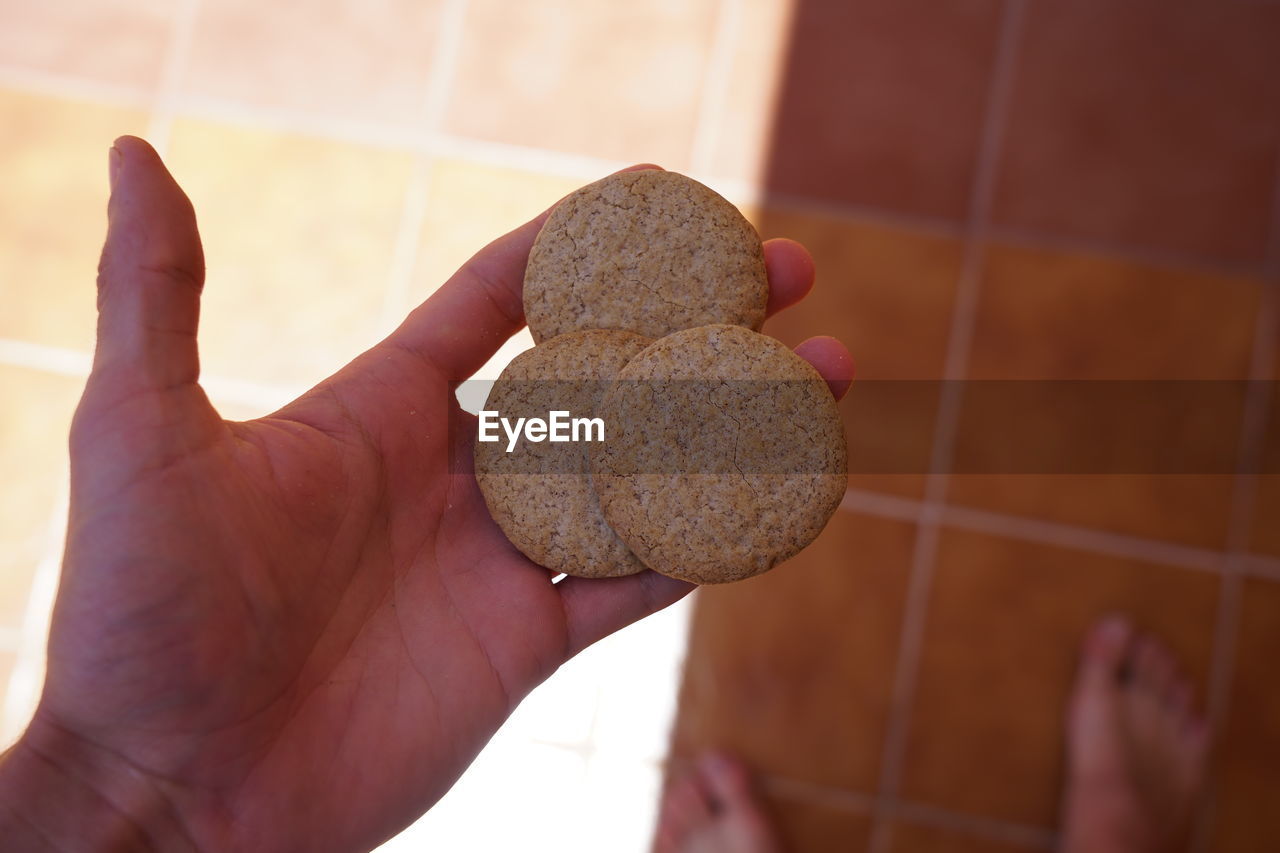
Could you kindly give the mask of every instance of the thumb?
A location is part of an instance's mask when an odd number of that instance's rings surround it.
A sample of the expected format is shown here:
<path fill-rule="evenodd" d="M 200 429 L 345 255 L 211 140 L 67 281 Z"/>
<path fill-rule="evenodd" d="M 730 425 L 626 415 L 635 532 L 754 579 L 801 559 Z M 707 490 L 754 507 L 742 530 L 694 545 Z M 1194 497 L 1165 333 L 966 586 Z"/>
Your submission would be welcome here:
<path fill-rule="evenodd" d="M 148 142 L 125 135 L 116 140 L 109 154 L 111 193 L 108 209 L 108 232 L 98 271 L 98 335 L 93 364 L 93 379 L 108 382 L 118 392 L 160 391 L 195 384 L 200 374 L 196 338 L 201 290 L 204 282 L 204 259 L 193 206 Z"/>

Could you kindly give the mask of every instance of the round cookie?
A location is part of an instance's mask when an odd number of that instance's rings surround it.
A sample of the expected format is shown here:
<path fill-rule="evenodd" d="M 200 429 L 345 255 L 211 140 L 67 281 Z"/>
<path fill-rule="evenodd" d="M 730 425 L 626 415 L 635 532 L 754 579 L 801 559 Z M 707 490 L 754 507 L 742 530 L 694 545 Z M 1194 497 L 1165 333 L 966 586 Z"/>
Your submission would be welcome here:
<path fill-rule="evenodd" d="M 475 476 L 491 514 L 512 543 L 529 558 L 551 570 L 584 577 L 611 577 L 637 573 L 645 568 L 604 521 L 591 482 L 583 442 L 520 441 L 507 453 L 508 437 L 502 427 L 497 428 L 498 442 L 475 441 Z M 484 408 L 505 418 L 532 417 L 547 419 L 552 410 L 569 411 L 574 418 L 591 417 L 608 383 L 651 340 L 623 331 L 591 330 L 558 336 L 515 357 L 494 383 Z"/>
<path fill-rule="evenodd" d="M 624 366 L 596 410 L 608 426 L 605 441 L 587 447 L 593 478 L 605 520 L 648 567 L 667 575 L 703 584 L 734 581 L 759 574 L 798 552 L 816 538 L 841 501 L 846 488 L 847 456 L 842 424 L 829 387 L 813 367 L 777 340 L 734 325 L 711 325 L 678 332 L 653 343 Z"/>
<path fill-rule="evenodd" d="M 533 243 L 526 270 L 523 294 L 525 316 L 537 343 L 570 331 L 595 328 L 623 329 L 655 339 L 679 330 L 714 323 L 731 323 L 759 330 L 764 319 L 769 290 L 761 242 L 755 229 L 732 204 L 701 183 L 677 173 L 657 169 L 616 173 L 573 192 L 556 206 Z"/>

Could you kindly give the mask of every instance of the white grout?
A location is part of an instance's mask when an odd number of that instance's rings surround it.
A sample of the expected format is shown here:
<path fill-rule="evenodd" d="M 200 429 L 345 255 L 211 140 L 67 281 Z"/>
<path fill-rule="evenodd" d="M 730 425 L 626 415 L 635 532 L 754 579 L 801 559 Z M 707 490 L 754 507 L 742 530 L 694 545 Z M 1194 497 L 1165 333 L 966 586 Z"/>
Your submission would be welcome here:
<path fill-rule="evenodd" d="M 395 237 L 381 312 L 376 324 L 375 338 L 385 337 L 400 324 L 408 308 L 414 273 L 420 259 L 422 233 L 428 210 L 431 188 L 432 166 L 428 141 L 442 126 L 450 92 L 456 73 L 468 0 L 448 0 L 441 13 L 441 22 L 435 41 L 423 104 L 421 138 L 417 140 L 410 177 L 404 191 L 404 199 Z"/>
<path fill-rule="evenodd" d="M 1003 129 L 1014 76 L 1014 65 L 1025 9 L 1023 0 L 1011 0 L 1004 7 L 988 91 L 978 155 L 971 192 L 963 262 L 957 286 L 943 374 L 946 379 L 957 380 L 964 377 L 977 306 L 986 231 L 997 172 Z M 896 798 L 902 781 L 929 599 L 939 540 L 939 521 L 932 511 L 924 513 L 918 526 L 892 688 L 889 725 L 884 741 L 878 795 L 891 801 Z M 944 382 L 932 447 L 930 471 L 925 485 L 925 503 L 937 513 L 946 497 L 947 477 L 960 404 L 960 381 Z M 891 823 L 883 814 L 877 813 L 869 846 L 870 853 L 888 853 L 891 843 Z"/>
<path fill-rule="evenodd" d="M 86 351 L 51 346 L 12 339 L 0 338 L 0 364 L 21 367 L 69 377 L 83 378 L 89 375 L 93 354 Z M 205 374 L 199 382 L 213 401 L 270 410 L 280 406 L 302 394 L 307 388 L 301 385 L 259 383 L 231 377 Z"/>
<path fill-rule="evenodd" d="M 6 745 L 23 731 L 37 702 L 43 684 L 47 637 L 54 598 L 57 590 L 66 535 L 69 501 L 69 466 L 64 462 L 59 471 L 59 490 L 54 509 L 46 529 L 44 550 L 36 570 L 23 615 L 14 668 L 0 710 L 0 744 Z"/>
<path fill-rule="evenodd" d="M 840 505 L 841 510 L 889 519 L 918 522 L 921 516 L 924 504 L 917 500 L 868 491 L 848 489 Z"/>
<path fill-rule="evenodd" d="M 189 58 L 191 41 L 200 0 L 181 0 L 176 5 L 170 35 L 152 104 L 148 127 L 147 140 L 162 158 L 167 155 L 175 109 L 183 74 Z"/>
<path fill-rule="evenodd" d="M 1276 557 L 1255 555 L 1245 555 L 1240 558 L 1239 569 L 1240 573 L 1244 576 L 1271 581 L 1280 582 L 1280 558 Z"/>
<path fill-rule="evenodd" d="M 974 816 L 950 811 L 930 805 L 899 800 L 888 806 L 894 818 L 907 820 L 921 824 L 950 830 L 973 837 L 1041 850 L 1056 850 L 1057 834 L 1039 827 Z"/>
<path fill-rule="evenodd" d="M 29 368 L 64 376 L 87 377 L 93 360 L 91 352 L 51 346 L 12 339 L 0 338 L 0 364 Z"/>
<path fill-rule="evenodd" d="M 1250 382 L 1238 447 L 1239 464 L 1232 496 L 1227 546 L 1226 572 L 1222 582 L 1215 620 L 1207 702 L 1207 712 L 1216 741 L 1228 721 L 1238 632 L 1243 596 L 1243 576 L 1261 562 L 1250 557 L 1248 553 L 1257 513 L 1259 474 L 1265 451 L 1269 421 L 1280 416 L 1280 412 L 1269 412 L 1272 385 L 1268 380 L 1280 381 L 1271 375 L 1276 362 L 1280 319 L 1280 173 L 1279 169 L 1274 177 L 1269 237 L 1265 263 L 1266 277 L 1256 319 L 1249 371 Z M 1212 787 L 1196 813 L 1191 848 L 1199 853 L 1209 852 L 1219 791 Z M 1280 147 L 1275 161 L 1280 165 Z"/>
<path fill-rule="evenodd" d="M 1026 248 L 1052 251 L 1063 254 L 1101 256 L 1149 267 L 1176 269 L 1181 272 L 1238 277 L 1255 277 L 1261 272 L 1257 264 L 1244 263 L 1169 250 L 1117 244 L 1093 238 L 1063 236 L 1019 226 L 995 225 L 988 228 L 989 240 L 1003 244 Z"/>
<path fill-rule="evenodd" d="M 946 504 L 941 513 L 942 523 L 946 526 L 998 535 L 1003 537 L 1105 555 L 1203 571 L 1218 573 L 1224 570 L 1225 558 L 1219 552 L 1173 543 L 1065 524 Z"/>
<path fill-rule="evenodd" d="M 467 0 L 447 0 L 441 12 L 439 30 L 435 43 L 435 50 L 429 72 L 427 91 L 424 101 L 423 123 L 428 132 L 437 132 L 443 128 L 445 115 L 457 73 L 467 9 Z"/>
<path fill-rule="evenodd" d="M 799 802 L 853 815 L 870 815 L 883 817 L 887 822 L 901 821 L 948 830 L 971 838 L 1001 842 L 1039 850 L 1054 849 L 1057 834 L 1041 827 L 996 819 L 979 817 L 919 802 L 880 796 L 765 773 L 758 780 L 760 787 L 773 798 Z"/>
<path fill-rule="evenodd" d="M 93 102 L 108 106 L 142 110 L 149 108 L 152 98 L 150 93 L 135 87 L 106 83 L 85 77 L 76 77 L 17 66 L 0 64 L 0 88 L 27 94 L 47 96 L 68 100 Z"/>
<path fill-rule="evenodd" d="M 702 86 L 689 159 L 691 171 L 697 174 L 704 174 L 710 171 L 715 151 L 720 140 L 729 87 L 732 80 L 733 55 L 742 22 L 742 0 L 719 0 L 711 44 Z"/>

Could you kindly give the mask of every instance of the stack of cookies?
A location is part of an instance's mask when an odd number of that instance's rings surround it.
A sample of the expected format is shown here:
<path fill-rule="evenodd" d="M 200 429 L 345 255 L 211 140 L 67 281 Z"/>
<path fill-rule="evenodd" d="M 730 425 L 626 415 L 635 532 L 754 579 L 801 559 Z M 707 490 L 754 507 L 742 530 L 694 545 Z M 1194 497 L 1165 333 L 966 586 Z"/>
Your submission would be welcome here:
<path fill-rule="evenodd" d="M 842 425 L 829 387 L 812 366 L 776 340 L 760 333 L 769 291 L 760 238 L 736 208 L 709 188 L 675 172 L 644 170 L 618 173 L 576 191 L 556 206 L 532 246 L 524 283 L 524 309 L 536 346 L 513 360 L 491 389 L 485 408 L 512 422 L 560 411 L 601 424 L 594 438 L 588 428 L 574 441 L 476 441 L 474 472 L 491 514 L 514 545 L 532 560 L 554 571 L 582 577 L 618 577 L 648 569 L 696 583 L 723 583 L 758 575 L 803 549 L 818 535 L 844 496 L 847 455 Z"/>

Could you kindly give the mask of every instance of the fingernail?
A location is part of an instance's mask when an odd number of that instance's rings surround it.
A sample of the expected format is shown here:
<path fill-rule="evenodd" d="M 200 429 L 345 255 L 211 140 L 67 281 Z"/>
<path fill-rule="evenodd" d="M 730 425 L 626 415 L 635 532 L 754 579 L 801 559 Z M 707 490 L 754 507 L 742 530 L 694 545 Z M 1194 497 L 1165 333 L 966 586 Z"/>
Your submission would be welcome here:
<path fill-rule="evenodd" d="M 113 145 L 109 150 L 109 185 L 112 192 L 114 192 L 122 159 L 122 153 Z"/>

